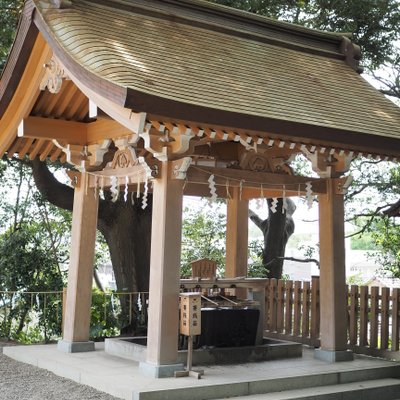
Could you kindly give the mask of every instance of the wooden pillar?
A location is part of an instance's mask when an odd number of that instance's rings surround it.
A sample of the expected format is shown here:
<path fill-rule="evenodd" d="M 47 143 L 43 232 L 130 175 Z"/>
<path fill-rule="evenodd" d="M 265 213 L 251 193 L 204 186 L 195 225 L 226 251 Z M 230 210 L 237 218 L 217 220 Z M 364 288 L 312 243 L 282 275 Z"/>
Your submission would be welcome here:
<path fill-rule="evenodd" d="M 149 312 L 146 362 L 140 363 L 140 369 L 143 374 L 154 377 L 172 376 L 175 370 L 183 370 L 183 364 L 177 364 L 178 350 L 179 308 L 179 287 L 182 219 L 182 198 L 183 180 L 171 179 L 171 162 L 163 162 L 161 170 L 161 178 L 154 181 L 150 268 L 149 303 Z"/>
<path fill-rule="evenodd" d="M 225 277 L 230 278 L 241 276 L 247 276 L 248 241 L 248 200 L 240 200 L 240 193 L 239 188 L 233 188 L 233 199 L 228 199 L 227 206 L 226 248 L 226 266 Z"/>
<path fill-rule="evenodd" d="M 339 181 L 334 179 L 327 179 L 327 193 L 319 196 L 319 226 L 320 248 L 320 325 L 321 347 L 316 353 L 317 358 L 330 362 L 352 360 L 352 353 L 347 351 L 347 303 L 345 273 L 344 203 L 343 195 L 339 190 Z"/>
<path fill-rule="evenodd" d="M 58 344 L 58 348 L 63 351 L 70 352 L 77 352 L 94 350 L 94 343 L 89 341 L 90 314 L 93 276 L 93 266 L 95 246 L 97 222 L 98 202 L 98 196 L 95 196 L 94 189 L 88 188 L 87 183 L 89 177 L 87 173 L 82 173 L 80 183 L 75 189 L 74 196 L 72 223 L 71 245 L 70 262 L 68 274 L 68 283 L 65 316 L 63 331 L 63 339 Z"/>

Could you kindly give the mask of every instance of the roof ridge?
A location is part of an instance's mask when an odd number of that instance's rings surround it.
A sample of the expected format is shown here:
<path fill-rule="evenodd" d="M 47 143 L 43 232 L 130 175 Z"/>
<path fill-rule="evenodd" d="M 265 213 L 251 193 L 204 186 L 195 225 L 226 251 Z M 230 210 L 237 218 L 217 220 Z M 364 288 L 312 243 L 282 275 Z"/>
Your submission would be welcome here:
<path fill-rule="evenodd" d="M 358 65 L 360 54 L 358 46 L 352 43 L 348 34 L 335 33 L 316 30 L 299 25 L 266 17 L 203 0 L 84 0 L 84 2 L 93 3 L 110 8 L 125 9 L 129 11 L 139 11 L 150 16 L 171 19 L 176 22 L 184 23 L 220 32 L 245 38 L 322 56 L 344 59 L 354 70 L 359 70 Z"/>

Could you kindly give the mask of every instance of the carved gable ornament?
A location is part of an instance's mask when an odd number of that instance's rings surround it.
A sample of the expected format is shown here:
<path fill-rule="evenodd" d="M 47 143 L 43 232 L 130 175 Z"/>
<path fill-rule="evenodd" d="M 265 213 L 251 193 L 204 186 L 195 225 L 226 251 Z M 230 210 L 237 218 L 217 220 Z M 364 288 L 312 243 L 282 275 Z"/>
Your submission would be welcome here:
<path fill-rule="evenodd" d="M 64 70 L 64 68 L 57 58 L 53 55 L 49 62 L 44 65 L 44 67 L 46 70 L 45 74 L 39 86 L 40 90 L 44 90 L 47 88 L 49 92 L 55 94 L 59 92 L 61 88 L 63 79 L 69 79 Z"/>

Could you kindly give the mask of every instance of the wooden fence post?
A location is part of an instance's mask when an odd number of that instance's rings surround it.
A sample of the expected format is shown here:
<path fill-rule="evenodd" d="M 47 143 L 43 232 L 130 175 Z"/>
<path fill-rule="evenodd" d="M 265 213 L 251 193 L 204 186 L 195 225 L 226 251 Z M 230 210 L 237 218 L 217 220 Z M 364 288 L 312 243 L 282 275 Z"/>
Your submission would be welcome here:
<path fill-rule="evenodd" d="M 381 338 L 380 349 L 387 349 L 389 346 L 389 307 L 390 293 L 390 289 L 386 287 L 382 288 L 381 301 Z"/>
<path fill-rule="evenodd" d="M 379 302 L 379 287 L 371 287 L 371 311 L 370 334 L 370 347 L 373 348 L 377 348 L 378 344 L 378 324 Z"/>
<path fill-rule="evenodd" d="M 400 293 L 400 289 L 398 288 L 394 288 L 392 294 L 392 332 L 391 339 L 392 337 L 391 350 L 394 351 L 399 351 L 399 332 L 400 328 L 399 323 L 400 323 L 399 318 L 399 309 Z"/>
<path fill-rule="evenodd" d="M 277 330 L 276 328 L 277 333 L 281 333 L 283 332 L 284 324 L 284 304 L 285 286 L 285 282 L 282 280 L 278 280 L 277 293 Z"/>
<path fill-rule="evenodd" d="M 359 287 L 355 285 L 351 285 L 350 294 L 350 300 L 349 309 L 350 313 L 349 332 L 349 341 L 352 346 L 357 344 L 358 333 L 359 303 Z"/>
<path fill-rule="evenodd" d="M 359 342 L 359 346 L 368 346 L 368 324 L 369 302 L 369 286 L 361 286 L 360 289 L 360 327 Z"/>
<path fill-rule="evenodd" d="M 293 292 L 293 281 L 289 280 L 287 282 L 286 280 L 285 291 L 285 332 L 287 335 L 291 335 L 292 331 L 293 311 L 293 298 L 292 300 Z"/>
<path fill-rule="evenodd" d="M 312 276 L 311 297 L 311 338 L 310 336 L 312 346 L 316 346 L 320 335 L 320 314 L 319 291 L 319 276 Z"/>
<path fill-rule="evenodd" d="M 293 335 L 296 336 L 300 336 L 301 330 L 301 308 L 302 282 L 300 281 L 295 281 L 294 286 L 294 297 L 293 306 L 294 310 L 293 323 Z"/>
<path fill-rule="evenodd" d="M 310 282 L 304 282 L 303 285 L 302 311 L 302 338 L 309 338 L 310 332 L 310 292 L 311 294 L 310 287 Z"/>
<path fill-rule="evenodd" d="M 269 305 L 268 316 L 268 323 L 269 331 L 272 332 L 276 332 L 277 330 L 277 279 L 273 278 L 269 280 L 269 286 L 268 301 Z"/>

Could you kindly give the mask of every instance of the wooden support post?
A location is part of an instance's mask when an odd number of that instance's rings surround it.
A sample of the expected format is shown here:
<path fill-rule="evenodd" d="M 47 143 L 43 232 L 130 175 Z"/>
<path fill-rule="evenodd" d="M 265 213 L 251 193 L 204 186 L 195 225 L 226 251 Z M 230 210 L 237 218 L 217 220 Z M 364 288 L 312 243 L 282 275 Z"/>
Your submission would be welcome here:
<path fill-rule="evenodd" d="M 140 369 L 143 374 L 154 377 L 173 376 L 175 371 L 183 369 L 183 364 L 177 364 L 178 350 L 179 312 L 179 290 L 182 214 L 182 191 L 184 181 L 179 179 L 171 179 L 172 167 L 171 162 L 162 162 L 161 171 L 161 178 L 154 180 L 150 267 L 149 304 L 147 355 L 146 362 L 140 363 Z"/>
<path fill-rule="evenodd" d="M 319 196 L 319 220 L 320 252 L 320 283 L 321 349 L 315 353 L 317 358 L 332 362 L 352 359 L 352 353 L 347 351 L 347 323 L 348 319 L 346 286 L 345 279 L 345 252 L 344 229 L 344 202 L 343 195 L 339 189 L 339 181 L 335 179 L 327 179 L 327 193 Z"/>
<path fill-rule="evenodd" d="M 80 183 L 75 189 L 72 222 L 71 246 L 70 263 L 68 274 L 68 281 L 65 316 L 63 334 L 63 339 L 59 342 L 58 347 L 60 350 L 68 352 L 77 352 L 94 350 L 94 343 L 89 341 L 90 312 L 91 304 L 93 273 L 93 266 L 97 224 L 98 196 L 95 196 L 94 190 L 87 187 L 89 175 L 82 172 Z"/>
<path fill-rule="evenodd" d="M 247 276 L 248 239 L 248 200 L 240 200 L 240 189 L 236 187 L 233 190 L 233 197 L 227 201 L 227 216 L 226 239 L 226 262 L 225 277 L 230 278 Z M 246 289 L 236 289 L 236 295 L 242 298 L 247 296 Z"/>

